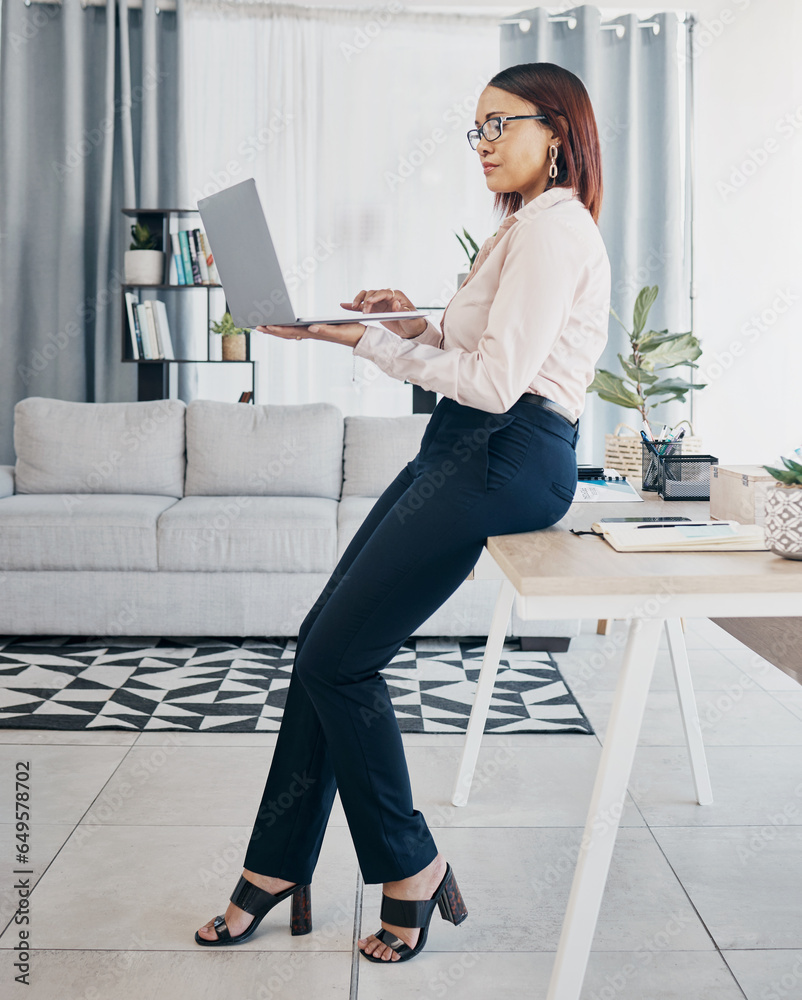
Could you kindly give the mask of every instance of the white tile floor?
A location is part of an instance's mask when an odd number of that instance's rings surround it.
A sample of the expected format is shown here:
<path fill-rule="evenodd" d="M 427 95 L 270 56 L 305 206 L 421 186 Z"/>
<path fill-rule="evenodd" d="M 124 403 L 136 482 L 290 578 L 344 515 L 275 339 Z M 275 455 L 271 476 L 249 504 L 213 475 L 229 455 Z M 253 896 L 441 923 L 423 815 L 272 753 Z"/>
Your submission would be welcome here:
<path fill-rule="evenodd" d="M 379 928 L 380 885 L 360 886 L 356 858 L 339 798 L 335 802 L 313 885 L 313 933 L 293 938 L 288 932 L 289 904 L 280 904 L 248 942 L 234 949 L 202 950 L 193 940 L 194 929 L 224 908 L 241 869 L 242 857 L 276 735 L 0 731 L 0 994 L 40 1000 L 140 1000 L 144 998 L 390 998 L 544 998 L 622 653 L 623 622 L 604 638 L 589 620 L 569 652 L 556 658 L 598 734 L 485 736 L 469 805 L 459 810 L 449 804 L 463 737 L 449 735 L 404 734 L 415 798 L 460 884 L 470 915 L 458 928 L 434 917 L 425 951 L 409 964 L 377 965 L 358 956 L 354 939 Z M 686 635 L 715 798 L 707 808 L 695 804 L 665 642 L 661 649 L 585 984 L 582 1000 L 802 1000 L 802 688 L 705 619 L 690 619 Z M 30 760 L 33 798 L 31 923 L 32 970 L 28 989 L 17 986 L 13 827 L 9 804 L 16 760 Z"/>

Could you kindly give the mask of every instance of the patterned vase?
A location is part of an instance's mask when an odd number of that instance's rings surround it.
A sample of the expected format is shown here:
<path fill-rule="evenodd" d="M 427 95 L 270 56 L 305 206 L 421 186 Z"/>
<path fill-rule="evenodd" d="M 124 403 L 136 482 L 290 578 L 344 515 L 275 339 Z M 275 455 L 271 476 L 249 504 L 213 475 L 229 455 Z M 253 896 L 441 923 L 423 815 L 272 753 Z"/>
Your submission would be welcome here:
<path fill-rule="evenodd" d="M 785 558 L 802 560 L 802 485 L 796 486 L 777 485 L 766 492 L 765 520 L 765 534 L 766 542 L 771 551 Z"/>

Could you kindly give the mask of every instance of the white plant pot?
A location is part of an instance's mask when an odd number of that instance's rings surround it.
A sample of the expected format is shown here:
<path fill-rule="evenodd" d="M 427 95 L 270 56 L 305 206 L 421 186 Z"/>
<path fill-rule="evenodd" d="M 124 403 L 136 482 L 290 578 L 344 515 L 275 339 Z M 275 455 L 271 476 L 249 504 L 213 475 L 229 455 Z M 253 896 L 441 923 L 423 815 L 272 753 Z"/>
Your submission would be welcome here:
<path fill-rule="evenodd" d="M 470 272 L 460 272 L 457 276 L 457 289 L 461 286 L 467 277 Z"/>
<path fill-rule="evenodd" d="M 766 543 L 773 553 L 789 559 L 802 560 L 802 486 L 792 485 L 776 485 L 767 490 L 765 509 L 765 533 Z"/>
<path fill-rule="evenodd" d="M 124 271 L 126 284 L 141 285 L 162 284 L 164 280 L 164 252 L 155 250 L 127 250 L 124 254 Z"/>

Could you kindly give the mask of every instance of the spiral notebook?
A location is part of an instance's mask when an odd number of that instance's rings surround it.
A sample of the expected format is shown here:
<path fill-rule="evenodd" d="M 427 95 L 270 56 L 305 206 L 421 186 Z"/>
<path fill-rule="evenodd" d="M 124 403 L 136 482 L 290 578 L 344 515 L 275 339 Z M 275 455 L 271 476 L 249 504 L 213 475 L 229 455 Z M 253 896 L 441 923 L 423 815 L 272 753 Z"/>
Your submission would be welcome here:
<path fill-rule="evenodd" d="M 625 477 L 618 475 L 615 469 L 605 468 L 602 476 L 591 478 L 582 478 L 578 480 L 573 502 L 642 502 L 643 499 Z"/>

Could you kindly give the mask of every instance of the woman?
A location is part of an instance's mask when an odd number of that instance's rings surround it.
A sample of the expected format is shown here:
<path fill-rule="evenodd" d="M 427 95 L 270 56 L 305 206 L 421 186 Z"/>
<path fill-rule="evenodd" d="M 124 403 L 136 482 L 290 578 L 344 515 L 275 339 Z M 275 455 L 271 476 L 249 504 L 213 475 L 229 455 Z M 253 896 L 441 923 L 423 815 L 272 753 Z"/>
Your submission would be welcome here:
<path fill-rule="evenodd" d="M 439 853 L 421 812 L 414 808 L 401 737 L 381 670 L 405 641 L 468 577 L 488 536 L 536 530 L 559 521 L 569 509 L 577 481 L 575 448 L 585 393 L 607 339 L 611 268 L 597 225 L 602 193 L 600 152 L 595 118 L 586 90 L 577 76 L 551 63 L 514 65 L 493 77 L 478 99 L 476 128 L 467 134 L 504 218 L 495 237 L 484 243 L 468 276 L 442 316 L 440 327 L 419 318 L 367 327 L 361 323 L 296 327 L 264 326 L 258 330 L 288 339 L 305 337 L 345 344 L 392 376 L 443 393 L 427 425 L 419 451 L 374 504 L 301 627 L 280 731 L 241 877 L 225 913 L 195 933 L 200 945 L 225 945 L 246 940 L 272 905 L 292 895 L 292 933 L 310 930 L 309 888 L 336 789 L 340 795 L 365 883 L 383 882 L 380 930 L 360 940 L 362 954 L 373 961 L 407 961 L 423 948 L 433 910 L 457 924 L 468 915 L 449 864 Z M 361 290 L 346 307 L 364 312 L 415 309 L 406 295 L 393 289 Z"/>

